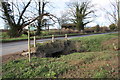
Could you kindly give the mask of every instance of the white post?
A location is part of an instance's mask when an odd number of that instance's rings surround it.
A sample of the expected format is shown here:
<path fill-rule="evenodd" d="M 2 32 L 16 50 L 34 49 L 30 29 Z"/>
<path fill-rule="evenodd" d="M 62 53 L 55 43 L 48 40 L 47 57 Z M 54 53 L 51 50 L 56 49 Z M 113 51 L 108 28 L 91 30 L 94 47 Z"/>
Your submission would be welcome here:
<path fill-rule="evenodd" d="M 34 36 L 34 47 L 36 47 L 36 36 Z"/>
<path fill-rule="evenodd" d="M 65 40 L 69 40 L 67 38 L 67 34 L 65 34 Z"/>
<path fill-rule="evenodd" d="M 34 47 L 36 47 L 36 41 L 35 30 L 34 33 Z"/>
<path fill-rule="evenodd" d="M 28 47 L 29 59 L 29 63 L 30 61 L 30 52 L 31 54 L 30 45 L 30 26 L 28 26 Z"/>
<path fill-rule="evenodd" d="M 54 35 L 52 35 L 52 42 L 54 42 Z"/>
<path fill-rule="evenodd" d="M 120 43 L 120 0 L 118 0 L 118 25 L 117 23 L 118 27 L 118 44 Z M 118 45 L 118 49 L 119 50 L 120 49 L 120 45 Z"/>
<path fill-rule="evenodd" d="M 118 0 L 118 21 L 120 17 L 120 0 Z"/>

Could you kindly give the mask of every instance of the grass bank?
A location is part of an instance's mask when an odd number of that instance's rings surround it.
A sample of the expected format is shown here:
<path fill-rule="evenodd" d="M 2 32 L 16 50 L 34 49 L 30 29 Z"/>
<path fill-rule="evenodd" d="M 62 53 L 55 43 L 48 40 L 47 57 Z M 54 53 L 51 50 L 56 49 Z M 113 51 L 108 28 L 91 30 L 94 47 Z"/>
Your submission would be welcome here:
<path fill-rule="evenodd" d="M 103 43 L 110 40 L 110 39 L 114 39 L 114 38 L 118 39 L 118 33 L 109 33 L 111 34 L 106 34 L 96 35 L 84 37 L 82 37 L 71 39 L 74 41 L 76 41 L 81 42 L 81 46 L 83 46 L 80 48 L 87 52 L 94 51 L 102 51 L 107 49 L 112 46 L 114 45 L 109 43 L 106 45 L 102 45 Z M 111 43 L 115 43 L 117 47 L 118 45 L 118 41 L 114 42 Z M 104 47 L 107 46 L 108 44 L 108 48 L 105 49 Z M 109 46 L 109 44 L 110 44 L 110 45 Z"/>
<path fill-rule="evenodd" d="M 42 58 L 34 57 L 31 59 L 31 63 L 28 62 L 28 59 L 23 59 L 13 60 L 6 63 L 2 65 L 3 78 L 118 78 L 118 60 L 117 56 L 119 55 L 117 50 L 116 52 L 112 47 L 112 49 L 110 48 L 111 44 L 110 45 L 108 44 L 109 47 L 105 48 L 106 49 L 102 48 L 102 43 L 106 43 L 106 41 L 117 39 L 117 34 L 106 34 L 102 35 L 98 35 L 90 36 L 85 37 L 77 38 L 72 39 L 72 40 L 79 41 L 83 44 L 82 45 L 81 49 L 87 50 L 84 52 L 80 52 L 82 53 L 77 52 L 67 55 L 61 55 L 61 57 L 57 58 Z"/>
<path fill-rule="evenodd" d="M 71 78 L 75 77 L 78 78 L 83 78 L 87 77 L 87 78 L 91 77 L 96 78 L 117 78 L 118 74 L 118 66 L 117 55 L 118 55 L 117 51 L 103 51 L 101 52 L 97 52 L 75 53 L 68 55 L 59 57 L 61 58 L 35 58 L 35 57 L 31 59 L 31 63 L 27 62 L 29 61 L 25 59 L 15 60 L 16 61 L 11 61 L 8 63 L 3 65 L 3 78 L 58 78 L 56 77 L 64 78 L 62 77 Z M 79 76 L 80 75 L 82 76 Z"/>

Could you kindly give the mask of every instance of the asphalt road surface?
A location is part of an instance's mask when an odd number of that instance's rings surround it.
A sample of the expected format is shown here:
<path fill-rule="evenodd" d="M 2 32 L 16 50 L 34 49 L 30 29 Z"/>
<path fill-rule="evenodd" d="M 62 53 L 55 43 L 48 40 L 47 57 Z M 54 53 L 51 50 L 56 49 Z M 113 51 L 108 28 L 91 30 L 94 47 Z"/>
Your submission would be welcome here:
<path fill-rule="evenodd" d="M 1 47 L 2 54 L 0 55 L 4 55 L 18 52 L 22 52 L 24 49 L 24 51 L 27 50 L 28 44 L 27 43 L 29 42 L 25 41 L 20 41 L 16 42 L 12 42 L 6 43 L 0 43 L 0 46 L 2 44 L 2 49 Z M 102 33 L 100 34 L 94 34 L 88 35 L 74 36 L 68 37 L 68 39 L 79 37 L 82 37 L 94 35 L 108 34 L 110 33 Z M 39 42 L 40 43 L 45 42 L 49 40 L 51 40 L 51 38 L 47 38 L 49 39 L 43 39 L 37 40 L 37 44 Z M 64 37 L 57 37 L 59 38 L 54 38 L 57 39 L 64 39 Z M 31 40 L 31 44 L 33 44 L 33 40 Z M 112 33 L 117 33 L 115 32 L 109 32 Z"/>

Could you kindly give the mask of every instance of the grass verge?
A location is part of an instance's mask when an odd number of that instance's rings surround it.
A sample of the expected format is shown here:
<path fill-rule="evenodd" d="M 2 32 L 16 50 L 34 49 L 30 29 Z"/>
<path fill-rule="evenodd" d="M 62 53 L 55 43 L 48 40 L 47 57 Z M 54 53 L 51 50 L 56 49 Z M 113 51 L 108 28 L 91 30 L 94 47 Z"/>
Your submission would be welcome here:
<path fill-rule="evenodd" d="M 23 37 L 13 38 L 6 38 L 0 39 L 0 40 L 2 43 L 9 42 L 20 41 L 24 41 L 28 39 L 28 37 L 26 36 L 21 36 Z M 47 35 L 45 36 L 36 36 L 36 39 L 40 39 L 51 38 L 53 36 L 51 35 Z M 68 36 L 73 36 L 82 35 L 86 35 L 88 34 L 83 34 L 73 33 L 75 34 L 71 33 L 73 34 L 68 34 Z M 62 34 L 64 35 L 55 35 L 55 37 L 64 37 L 66 35 Z M 34 39 L 33 35 L 30 39 L 33 40 Z"/>
<path fill-rule="evenodd" d="M 118 51 L 110 50 L 108 49 L 104 51 L 102 51 L 101 46 L 100 46 L 102 42 L 109 40 L 115 37 L 117 37 L 117 34 L 106 34 L 102 35 L 97 35 L 85 37 L 71 39 L 74 40 L 81 41 L 84 49 L 88 49 L 86 50 L 90 52 L 85 52 L 79 53 L 79 52 L 67 55 L 62 55 L 61 57 L 57 58 L 42 58 L 34 57 L 31 59 L 31 63 L 29 63 L 28 59 L 21 59 L 9 61 L 8 63 L 3 64 L 2 68 L 3 76 L 1 77 L 6 78 L 58 78 L 56 77 L 61 78 L 118 78 L 118 62 L 117 58 L 118 54 Z"/>
<path fill-rule="evenodd" d="M 112 75 L 113 78 L 116 75 L 113 75 L 112 70 L 112 68 L 115 68 L 116 71 L 116 68 L 112 66 L 117 65 L 117 62 L 110 63 L 108 62 L 114 59 L 117 53 L 118 52 L 110 53 L 110 51 L 106 51 L 104 52 L 93 52 L 79 53 L 75 53 L 68 55 L 64 55 L 59 58 L 36 58 L 34 56 L 31 60 L 31 63 L 29 63 L 27 59 L 14 60 L 7 63 L 3 65 L 3 71 L 2 69 L 3 74 L 3 78 L 50 78 L 65 77 L 69 77 L 71 73 L 71 70 L 74 73 L 74 71 L 77 73 L 75 74 L 72 74 L 71 78 L 72 77 L 83 77 L 84 79 L 85 75 L 87 76 L 87 77 L 102 78 L 110 77 Z M 109 55 L 109 54 L 111 55 L 109 60 L 107 57 L 101 57 L 104 55 Z M 89 64 L 94 64 L 96 67 L 93 67 L 93 69 L 90 68 Z M 96 61 L 99 61 L 100 64 L 99 65 L 97 64 L 95 65 Z M 83 76 L 84 75 L 79 76 L 75 75 L 77 74 L 86 74 Z M 82 71 L 83 67 L 85 70 L 86 71 Z M 101 69 L 100 65 L 101 66 L 102 64 L 102 69 Z M 90 75 L 87 74 L 88 71 Z M 108 73 L 107 71 L 109 71 L 109 75 Z M 106 67 L 107 65 L 107 69 Z M 109 66 L 109 70 L 108 68 Z M 60 75 L 62 76 L 59 76 Z"/>

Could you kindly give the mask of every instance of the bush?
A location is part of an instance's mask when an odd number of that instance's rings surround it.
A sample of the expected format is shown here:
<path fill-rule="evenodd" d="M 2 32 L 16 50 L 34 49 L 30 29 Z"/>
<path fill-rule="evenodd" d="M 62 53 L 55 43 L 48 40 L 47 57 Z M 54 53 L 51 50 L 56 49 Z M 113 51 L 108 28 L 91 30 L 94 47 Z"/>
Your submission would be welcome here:
<path fill-rule="evenodd" d="M 98 25 L 95 26 L 95 31 L 98 32 L 100 31 L 100 26 Z"/>
<path fill-rule="evenodd" d="M 112 30 L 112 31 L 118 28 L 117 27 L 115 24 L 110 24 L 112 25 L 109 25 L 110 30 Z"/>
<path fill-rule="evenodd" d="M 43 57 L 52 57 L 56 55 L 56 56 L 59 55 L 63 54 L 64 55 L 68 54 L 74 51 L 75 52 L 79 52 L 80 50 L 80 42 L 68 40 L 67 41 L 65 40 L 57 40 L 53 42 L 50 42 L 42 44 L 37 44 L 36 52 L 36 56 Z"/>
<path fill-rule="evenodd" d="M 8 32 L 2 32 L 1 36 L 3 37 L 1 38 L 10 38 L 10 36 L 6 33 Z"/>

